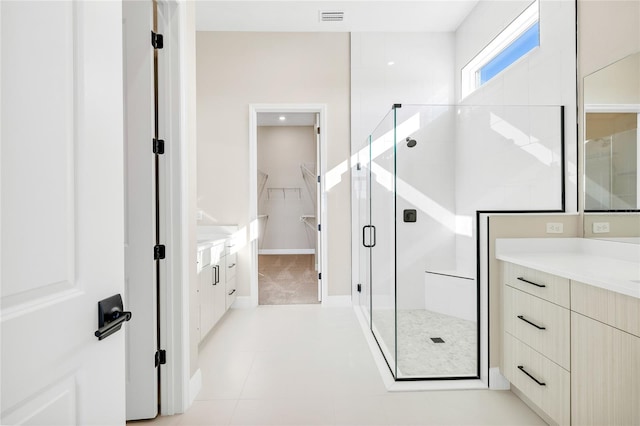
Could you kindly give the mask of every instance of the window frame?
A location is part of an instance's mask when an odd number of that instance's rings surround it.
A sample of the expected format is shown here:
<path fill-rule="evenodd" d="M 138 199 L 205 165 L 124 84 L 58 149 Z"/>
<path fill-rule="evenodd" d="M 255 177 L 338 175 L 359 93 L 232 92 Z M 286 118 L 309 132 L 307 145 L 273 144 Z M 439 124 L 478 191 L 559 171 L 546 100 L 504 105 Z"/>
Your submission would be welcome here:
<path fill-rule="evenodd" d="M 536 24 L 540 24 L 539 0 L 534 0 L 524 11 L 503 30 L 472 59 L 461 69 L 461 99 L 465 98 L 490 81 L 502 73 L 512 65 L 535 50 L 540 46 L 540 27 L 538 27 L 538 44 L 517 57 L 484 83 L 480 83 L 480 70 L 508 48 Z"/>

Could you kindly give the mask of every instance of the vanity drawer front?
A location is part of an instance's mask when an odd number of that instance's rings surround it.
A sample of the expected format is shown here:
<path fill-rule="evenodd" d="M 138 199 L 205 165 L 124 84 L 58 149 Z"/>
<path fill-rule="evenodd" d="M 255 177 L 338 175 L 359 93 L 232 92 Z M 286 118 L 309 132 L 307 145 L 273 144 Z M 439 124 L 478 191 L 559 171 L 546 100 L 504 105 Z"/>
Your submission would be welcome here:
<path fill-rule="evenodd" d="M 586 284 L 576 281 L 571 281 L 571 310 L 597 320 L 631 334 L 640 337 L 640 299 Z"/>
<path fill-rule="evenodd" d="M 226 268 L 227 268 L 226 272 L 227 282 L 231 280 L 231 279 L 235 279 L 237 267 L 237 253 L 233 252 L 235 253 L 229 253 L 226 257 Z"/>
<path fill-rule="evenodd" d="M 225 299 L 226 309 L 229 309 L 236 299 L 237 295 L 236 280 L 236 278 L 234 277 L 230 279 L 227 279 L 226 286 L 226 295 Z"/>
<path fill-rule="evenodd" d="M 550 274 L 506 262 L 503 262 L 503 282 L 507 285 L 562 306 L 568 308 L 570 305 L 570 280 Z"/>
<path fill-rule="evenodd" d="M 504 302 L 504 322 L 505 330 L 526 344 L 566 369 L 570 371 L 570 313 L 567 309 L 505 285 Z"/>
<path fill-rule="evenodd" d="M 556 422 L 561 425 L 570 425 L 570 376 L 569 372 L 515 338 L 511 334 L 504 332 L 504 376 L 529 399 Z"/>

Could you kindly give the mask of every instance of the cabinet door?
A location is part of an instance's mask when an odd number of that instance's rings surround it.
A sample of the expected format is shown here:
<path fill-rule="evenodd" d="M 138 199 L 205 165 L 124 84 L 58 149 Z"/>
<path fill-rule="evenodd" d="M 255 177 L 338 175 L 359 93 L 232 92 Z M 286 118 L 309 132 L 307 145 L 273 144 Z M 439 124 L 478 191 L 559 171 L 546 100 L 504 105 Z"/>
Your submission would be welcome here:
<path fill-rule="evenodd" d="M 212 286 L 214 275 L 213 265 L 206 265 L 198 275 L 199 283 L 199 295 L 200 317 L 200 341 L 202 341 L 212 326 L 213 324 L 213 286 Z"/>
<path fill-rule="evenodd" d="M 217 266 L 217 281 L 213 289 L 213 303 L 212 312 L 213 318 L 212 327 L 222 317 L 226 310 L 226 274 L 225 259 L 223 256 Z"/>
<path fill-rule="evenodd" d="M 640 425 L 640 338 L 579 314 L 571 313 L 571 360 L 572 372 L 571 376 L 572 396 L 571 406 L 572 414 L 572 423 L 578 425 Z"/>

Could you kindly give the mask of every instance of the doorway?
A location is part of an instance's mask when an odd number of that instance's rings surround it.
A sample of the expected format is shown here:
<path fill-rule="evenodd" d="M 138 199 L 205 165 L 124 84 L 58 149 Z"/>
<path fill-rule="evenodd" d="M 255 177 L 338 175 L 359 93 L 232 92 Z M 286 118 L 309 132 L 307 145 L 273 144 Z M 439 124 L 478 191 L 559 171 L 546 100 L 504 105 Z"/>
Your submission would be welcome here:
<path fill-rule="evenodd" d="M 258 273 L 259 305 L 308 304 L 319 303 L 317 251 L 319 242 L 318 233 L 318 177 L 317 170 L 318 144 L 316 120 L 317 113 L 285 113 L 266 112 L 258 114 L 257 142 L 258 212 Z"/>
<path fill-rule="evenodd" d="M 320 105 L 250 105 L 250 206 L 254 233 L 251 272 L 252 295 L 256 305 L 299 304 L 321 303 L 323 294 L 322 275 L 325 270 L 324 261 L 326 219 L 322 180 L 324 168 L 324 136 L 322 132 L 325 106 Z"/>

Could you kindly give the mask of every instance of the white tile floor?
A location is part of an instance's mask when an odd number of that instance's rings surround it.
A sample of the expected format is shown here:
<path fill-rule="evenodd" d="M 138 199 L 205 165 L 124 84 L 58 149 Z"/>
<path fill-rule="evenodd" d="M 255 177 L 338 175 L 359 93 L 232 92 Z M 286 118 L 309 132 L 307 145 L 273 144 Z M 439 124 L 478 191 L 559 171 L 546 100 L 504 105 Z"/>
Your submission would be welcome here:
<path fill-rule="evenodd" d="M 439 391 L 390 393 L 386 391 L 354 312 L 351 308 L 324 308 L 318 305 L 293 305 L 289 306 L 263 306 L 249 310 L 231 310 L 205 341 L 201 349 L 200 362 L 203 378 L 203 387 L 194 404 L 185 414 L 159 418 L 148 423 L 162 425 L 545 425 L 543 421 L 509 391 Z"/>

